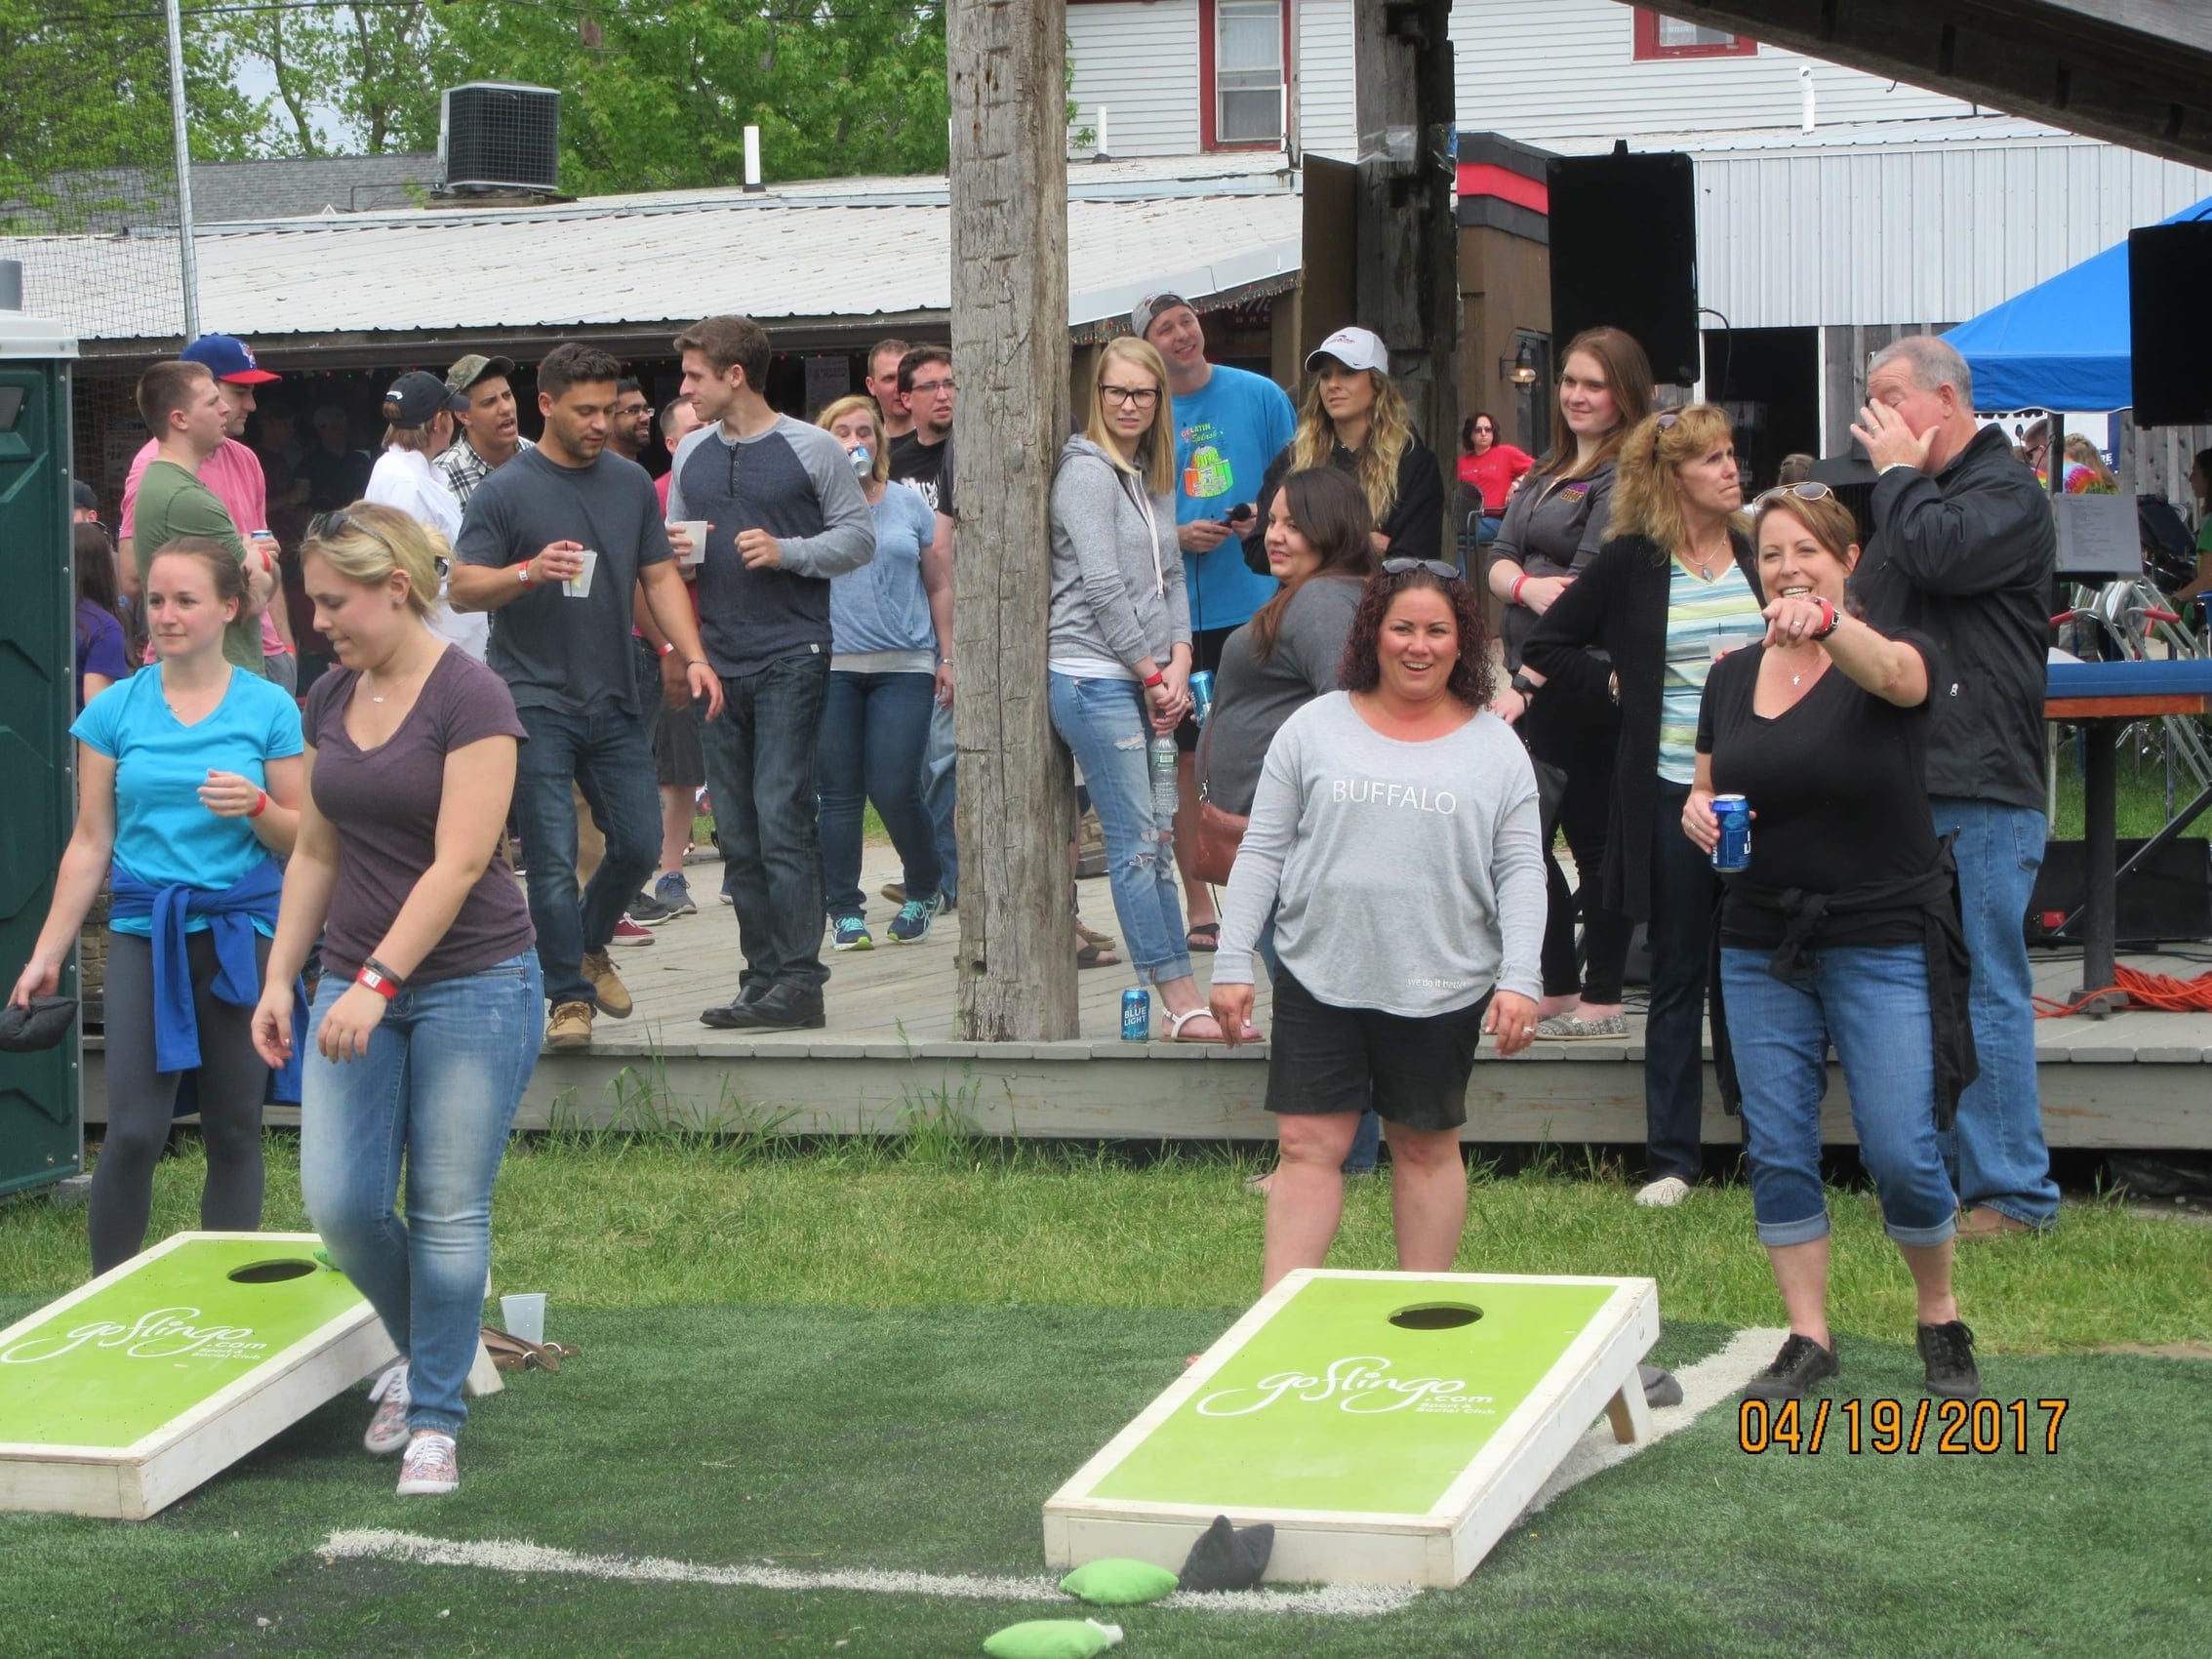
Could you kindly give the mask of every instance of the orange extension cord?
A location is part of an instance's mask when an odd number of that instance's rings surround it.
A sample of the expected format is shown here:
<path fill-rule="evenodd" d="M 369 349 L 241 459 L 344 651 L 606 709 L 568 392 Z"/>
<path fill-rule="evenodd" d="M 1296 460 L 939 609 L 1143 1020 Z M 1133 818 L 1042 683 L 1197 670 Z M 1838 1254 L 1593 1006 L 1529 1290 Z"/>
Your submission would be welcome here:
<path fill-rule="evenodd" d="M 2089 991 L 2070 1003 L 2040 996 L 2033 997 L 2038 1020 L 2072 1015 L 2092 1001 L 2113 990 L 2125 992 L 2132 1008 L 2182 1013 L 2212 1012 L 2212 971 L 2187 981 L 2115 964 L 2115 985 L 2103 991 Z"/>

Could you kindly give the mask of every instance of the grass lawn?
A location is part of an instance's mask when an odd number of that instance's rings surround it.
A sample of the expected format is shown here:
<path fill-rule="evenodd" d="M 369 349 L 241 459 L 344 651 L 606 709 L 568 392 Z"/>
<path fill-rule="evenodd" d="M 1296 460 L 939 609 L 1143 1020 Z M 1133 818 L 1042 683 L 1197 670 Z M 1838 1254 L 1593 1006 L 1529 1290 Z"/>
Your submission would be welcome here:
<path fill-rule="evenodd" d="M 2145 757 L 2140 765 L 2123 747 L 2116 769 L 2116 835 L 2122 839 L 2147 838 L 2156 833 L 2166 823 L 2165 781 L 2163 766 L 2154 755 Z M 2080 839 L 2083 835 L 2083 785 L 2077 748 L 2070 742 L 2060 750 L 2058 774 L 2058 812 L 2049 831 L 2054 839 Z M 2188 772 L 2177 767 L 2174 809 L 2181 811 L 2197 792 Z M 2196 837 L 2212 833 L 2212 816 L 2198 821 L 2187 833 Z"/>
<path fill-rule="evenodd" d="M 0 1516 L 0 1652 L 15 1654 L 970 1654 L 999 1625 L 1063 1612 L 1031 1601 L 623 1581 L 323 1555 L 332 1533 L 356 1527 L 735 1566 L 1038 1576 L 1040 1504 L 1256 1296 L 1262 1205 L 1239 1186 L 1249 1162 L 1189 1149 L 1139 1167 L 1117 1153 L 997 1148 L 928 1134 L 902 1145 L 592 1137 L 517 1143 L 495 1205 L 499 1285 L 549 1292 L 548 1333 L 585 1350 L 557 1376 L 524 1375 L 474 1411 L 455 1498 L 402 1502 L 357 1444 L 366 1402 L 347 1395 L 145 1524 Z M 2103 1346 L 2212 1340 L 2212 1232 L 2093 1202 L 2071 1206 L 2056 1235 L 1960 1253 L 1959 1287 L 1992 1398 L 2069 1399 L 2056 1453 L 1746 1455 L 1733 1410 L 1719 1407 L 1515 1527 L 1469 1582 L 1376 1620 L 1140 1607 L 1122 1616 L 1129 1655 L 2197 1654 L 2212 1607 L 2203 1448 L 2212 1442 L 2212 1381 L 2203 1362 L 2097 1353 Z M 1741 1327 L 1780 1322 L 1741 1187 L 1716 1189 L 1673 1212 L 1635 1211 L 1623 1182 L 1537 1173 L 1476 1182 L 1462 1267 L 1477 1271 L 1650 1274 L 1661 1281 L 1664 1363 L 1692 1362 Z M 1848 1396 L 1916 1398 L 1909 1293 L 1866 1194 L 1836 1194 L 1836 1319 Z M 0 1317 L 17 1317 L 83 1277 L 82 1214 L 34 1199 L 0 1209 Z M 1335 1266 L 1388 1266 L 1388 1177 L 1354 1184 Z M 191 1144 L 161 1167 L 154 1233 L 192 1225 L 201 1164 Z M 302 1227 L 291 1141 L 271 1137 L 268 1227 Z"/>

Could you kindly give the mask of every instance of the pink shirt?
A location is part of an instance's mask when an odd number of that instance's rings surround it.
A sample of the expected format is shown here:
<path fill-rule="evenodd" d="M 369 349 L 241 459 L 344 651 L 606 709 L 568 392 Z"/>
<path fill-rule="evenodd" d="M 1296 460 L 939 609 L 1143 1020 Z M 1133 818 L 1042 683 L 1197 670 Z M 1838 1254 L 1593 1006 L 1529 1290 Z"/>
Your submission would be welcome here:
<path fill-rule="evenodd" d="M 267 527 L 266 482 L 260 457 L 242 443 L 225 437 L 221 447 L 200 467 L 199 477 L 222 504 L 243 540 Z M 136 498 L 143 473 L 156 456 L 157 446 L 150 438 L 136 456 L 128 472 L 118 536 L 127 539 L 134 535 Z M 262 612 L 261 631 L 264 654 L 281 654 L 288 650 L 268 611 Z M 272 598 L 271 610 L 282 600 Z"/>

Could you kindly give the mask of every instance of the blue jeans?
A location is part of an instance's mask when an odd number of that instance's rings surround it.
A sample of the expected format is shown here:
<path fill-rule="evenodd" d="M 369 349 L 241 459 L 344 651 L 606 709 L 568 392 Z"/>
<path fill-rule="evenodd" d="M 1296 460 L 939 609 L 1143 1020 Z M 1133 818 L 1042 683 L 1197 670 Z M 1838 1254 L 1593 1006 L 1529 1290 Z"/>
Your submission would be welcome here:
<path fill-rule="evenodd" d="M 1939 1154 L 1934 1120 L 1935 1067 L 1923 949 L 1916 946 L 1822 948 L 1809 980 L 1782 981 L 1770 975 L 1771 951 L 1725 948 L 1720 955 L 1729 1030 L 1741 1089 L 1744 1130 L 1758 1236 L 1766 1246 L 1799 1245 L 1828 1235 L 1830 1225 L 1821 1174 L 1820 1104 L 1828 1082 L 1826 1051 L 1832 1040 L 1844 1070 L 1861 1159 L 1873 1178 L 1889 1236 L 1904 1246 L 1940 1246 L 1955 1230 L 1955 1198 Z"/>
<path fill-rule="evenodd" d="M 1980 1075 L 1959 1100 L 1953 1130 L 1942 1137 L 1944 1154 L 1963 1207 L 1987 1205 L 2017 1221 L 2041 1228 L 2055 1222 L 2059 1198 L 2041 1125 L 2034 1047 L 2032 986 L 2023 925 L 2044 851 L 2048 821 L 2035 809 L 1936 795 L 1930 802 L 1937 834 L 1953 834 L 1965 938 L 1971 961 L 1970 1007 Z"/>
<path fill-rule="evenodd" d="M 1048 673 L 1052 724 L 1079 762 L 1106 840 L 1110 891 L 1140 982 L 1161 983 L 1192 975 L 1170 845 L 1172 837 L 1154 822 L 1146 747 L 1151 732 L 1135 680 L 1080 680 L 1055 671 Z"/>
<path fill-rule="evenodd" d="M 820 958 L 823 924 L 823 866 L 817 828 L 817 762 L 830 674 L 825 651 L 782 659 L 747 676 L 724 677 L 725 712 L 702 727 L 703 750 L 745 964 L 740 987 L 786 985 L 817 992 L 829 977 Z"/>
<path fill-rule="evenodd" d="M 833 670 L 829 677 L 818 755 L 822 863 L 828 914 L 865 916 L 866 906 L 860 883 L 865 801 L 872 799 L 903 864 L 907 900 L 927 899 L 939 891 L 940 872 L 932 827 L 921 796 L 922 763 L 934 702 L 934 675 L 918 672 L 857 672 Z"/>
<path fill-rule="evenodd" d="M 308 1215 L 335 1261 L 376 1309 L 396 1348 L 409 1361 L 409 1428 L 454 1434 L 467 1416 L 462 1387 L 476 1355 L 489 1259 L 492 1192 L 511 1123 L 538 1055 L 544 1023 L 539 961 L 527 951 L 480 972 L 401 991 L 373 1032 L 365 1058 L 341 1064 L 327 1060 L 310 1044 L 305 1053 L 301 1143 L 302 1187 Z M 322 980 L 310 1012 L 310 1033 L 348 987 L 333 975 Z M 405 1220 L 393 1210 L 405 1158 Z"/>
<path fill-rule="evenodd" d="M 921 777 L 922 796 L 931 821 L 941 875 L 939 889 L 949 902 L 956 897 L 958 867 L 955 828 L 956 806 L 956 747 L 953 708 L 934 704 L 934 693 Z"/>
<path fill-rule="evenodd" d="M 530 740 L 519 748 L 513 804 L 515 823 L 527 855 L 526 884 L 545 996 L 554 1004 L 575 1001 L 596 1007 L 596 992 L 581 969 L 583 955 L 605 949 L 623 910 L 660 863 L 661 810 L 648 728 L 638 715 L 601 701 L 588 715 L 534 706 L 517 710 Z M 579 834 L 571 782 L 583 795 L 605 841 L 604 860 L 580 897 L 575 874 Z"/>
<path fill-rule="evenodd" d="M 1341 1167 L 1343 1174 L 1372 1174 L 1378 1166 L 1382 1130 L 1381 1116 L 1371 1108 L 1361 1113 L 1352 1144 Z M 1272 983 L 1279 979 L 1282 967 L 1275 947 L 1275 915 L 1271 911 L 1256 943 L 1256 951 L 1261 956 Z"/>
<path fill-rule="evenodd" d="M 1708 857 L 1682 830 L 1681 816 L 1689 788 L 1661 780 L 1656 785 L 1652 857 L 1652 897 L 1648 930 L 1652 954 L 1646 1037 L 1647 1181 L 1672 1176 L 1694 1184 L 1702 1172 L 1703 1042 L 1708 965 L 1718 881 Z"/>

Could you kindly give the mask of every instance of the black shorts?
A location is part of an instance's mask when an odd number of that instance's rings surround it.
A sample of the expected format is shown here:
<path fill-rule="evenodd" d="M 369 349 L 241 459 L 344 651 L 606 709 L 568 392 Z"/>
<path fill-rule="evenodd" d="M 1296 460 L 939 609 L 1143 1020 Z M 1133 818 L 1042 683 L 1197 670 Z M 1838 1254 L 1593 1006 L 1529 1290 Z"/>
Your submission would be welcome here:
<path fill-rule="evenodd" d="M 1274 981 L 1266 1110 L 1272 1113 L 1298 1114 L 1355 1113 L 1371 1107 L 1384 1118 L 1415 1130 L 1454 1130 L 1466 1122 L 1466 1097 L 1490 992 L 1467 1007 L 1431 1017 L 1413 1018 L 1366 1008 L 1342 1008 L 1321 1002 L 1285 970 Z"/>
<path fill-rule="evenodd" d="M 690 706 L 680 709 L 668 709 L 664 697 L 659 653 L 641 638 L 635 640 L 637 692 L 656 761 L 657 785 L 698 789 L 706 784 L 697 712 Z"/>
<path fill-rule="evenodd" d="M 1192 671 L 1218 672 L 1226 639 L 1235 631 L 1234 627 L 1195 630 L 1192 639 Z M 1179 751 L 1186 754 L 1195 753 L 1200 730 L 1194 719 L 1187 714 L 1179 724 L 1174 734 Z"/>

